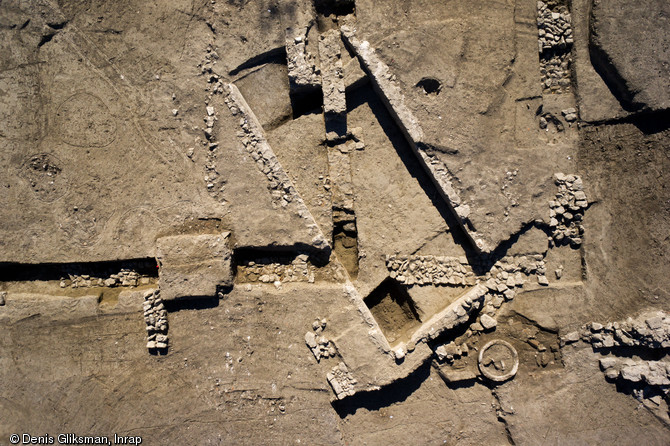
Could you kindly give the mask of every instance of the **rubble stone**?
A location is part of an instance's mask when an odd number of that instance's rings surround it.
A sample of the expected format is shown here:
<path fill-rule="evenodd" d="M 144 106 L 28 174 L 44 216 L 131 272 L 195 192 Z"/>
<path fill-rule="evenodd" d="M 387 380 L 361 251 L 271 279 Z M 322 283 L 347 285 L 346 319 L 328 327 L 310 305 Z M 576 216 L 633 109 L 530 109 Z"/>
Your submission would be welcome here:
<path fill-rule="evenodd" d="M 162 302 L 159 290 L 148 290 L 144 295 L 144 302 L 143 306 L 144 314 L 144 319 L 146 324 L 147 340 L 147 349 L 151 350 L 156 349 L 163 350 L 167 348 L 168 344 L 168 334 L 167 312 Z"/>
<path fill-rule="evenodd" d="M 357 383 L 356 379 L 349 373 L 348 369 L 344 363 L 340 362 L 338 366 L 336 366 L 327 374 L 327 378 L 333 389 L 338 399 L 342 399 L 348 396 L 355 394 L 355 386 Z"/>
<path fill-rule="evenodd" d="M 569 244 L 576 246 L 581 245 L 584 231 L 582 224 L 583 216 L 585 210 L 588 205 L 586 194 L 584 192 L 581 178 L 574 175 L 566 175 L 559 172 L 554 175 L 555 180 L 558 190 L 555 198 L 549 202 L 549 206 L 550 226 L 552 230 L 552 242 L 558 246 Z M 565 207 L 571 208 L 571 212 L 567 212 Z"/>
<path fill-rule="evenodd" d="M 320 84 L 320 71 L 318 65 L 318 58 L 312 51 L 308 50 L 308 35 L 314 23 L 309 23 L 293 26 L 286 29 L 285 40 L 287 59 L 288 73 L 291 91 L 299 93 L 318 87 Z"/>
<path fill-rule="evenodd" d="M 487 330 L 494 329 L 497 325 L 497 320 L 485 314 L 483 314 L 480 318 L 480 322 L 483 328 Z"/>

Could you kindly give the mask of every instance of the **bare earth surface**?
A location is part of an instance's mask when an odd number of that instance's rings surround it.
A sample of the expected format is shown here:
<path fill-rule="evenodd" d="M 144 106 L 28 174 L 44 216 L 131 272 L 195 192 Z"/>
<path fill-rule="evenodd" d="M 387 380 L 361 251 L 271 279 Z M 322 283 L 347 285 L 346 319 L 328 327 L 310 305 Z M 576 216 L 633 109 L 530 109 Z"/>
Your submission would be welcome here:
<path fill-rule="evenodd" d="M 0 444 L 138 443 L 146 444 L 547 445 L 581 444 L 662 445 L 670 443 L 670 123 L 668 67 L 669 11 L 664 1 L 534 0 L 481 1 L 263 0 L 122 1 L 14 0 L 0 2 L 0 399 Z"/>

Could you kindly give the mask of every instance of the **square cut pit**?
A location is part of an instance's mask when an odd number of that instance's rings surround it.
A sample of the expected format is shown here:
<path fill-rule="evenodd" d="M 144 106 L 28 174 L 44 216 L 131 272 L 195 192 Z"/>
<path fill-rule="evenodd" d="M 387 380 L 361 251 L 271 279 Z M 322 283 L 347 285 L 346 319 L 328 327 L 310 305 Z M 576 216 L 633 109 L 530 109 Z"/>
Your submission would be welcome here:
<path fill-rule="evenodd" d="M 402 342 L 407 342 L 411 336 L 421 325 L 421 321 L 413 301 L 404 287 L 395 280 L 391 278 L 387 278 L 364 299 L 365 303 L 370 310 L 390 345 L 394 346 Z"/>

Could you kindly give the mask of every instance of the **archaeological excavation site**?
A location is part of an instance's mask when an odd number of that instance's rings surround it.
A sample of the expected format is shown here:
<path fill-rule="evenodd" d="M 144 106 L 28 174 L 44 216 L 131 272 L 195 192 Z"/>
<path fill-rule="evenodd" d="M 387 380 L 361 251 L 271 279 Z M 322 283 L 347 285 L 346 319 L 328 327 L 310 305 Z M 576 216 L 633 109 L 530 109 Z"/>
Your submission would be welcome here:
<path fill-rule="evenodd" d="M 670 445 L 670 1 L 655 0 L 0 0 L 0 365 L 0 444 L 294 445 Z"/>

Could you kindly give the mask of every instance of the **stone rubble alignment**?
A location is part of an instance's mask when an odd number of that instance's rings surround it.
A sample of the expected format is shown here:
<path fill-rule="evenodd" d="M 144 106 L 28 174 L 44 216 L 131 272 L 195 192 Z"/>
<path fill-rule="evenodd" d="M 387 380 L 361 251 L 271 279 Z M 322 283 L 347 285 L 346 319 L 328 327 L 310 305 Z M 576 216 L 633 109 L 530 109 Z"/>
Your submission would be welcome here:
<path fill-rule="evenodd" d="M 670 384 L 670 362 L 666 360 L 654 361 L 647 361 L 638 359 L 611 357 L 600 357 L 600 368 L 608 379 L 614 380 L 618 378 L 633 383 L 638 383 L 642 382 L 650 386 L 659 386 L 667 389 Z"/>
<path fill-rule="evenodd" d="M 309 233 L 312 237 L 312 247 L 321 250 L 330 250 L 330 246 L 304 202 L 296 190 L 288 175 L 281 165 L 269 144 L 261 125 L 237 87 L 233 83 L 225 84 L 225 91 L 227 95 L 227 104 L 234 116 L 239 116 L 242 130 L 240 138 L 246 149 L 255 161 L 258 169 L 266 175 L 273 186 L 273 192 L 277 192 L 283 201 L 281 201 L 282 206 L 286 206 L 292 202 L 297 208 L 298 215 L 305 220 Z"/>
<path fill-rule="evenodd" d="M 362 343 L 352 347 L 342 340 L 353 335 L 353 330 L 347 330 L 332 340 L 348 369 L 348 375 L 357 377 L 358 383 L 346 392 L 337 395 L 340 400 L 360 391 L 368 391 L 381 388 L 407 376 L 434 354 L 428 343 L 447 331 L 468 323 L 474 315 L 481 314 L 480 319 L 489 329 L 482 327 L 478 331 L 489 331 L 498 323 L 494 316 L 504 302 L 513 300 L 517 289 L 529 282 L 531 277 L 545 278 L 546 268 L 542 254 L 533 255 L 507 256 L 497 262 L 485 276 L 475 278 L 475 284 L 456 300 L 426 321 L 416 330 L 407 342 L 391 346 L 382 332 L 362 297 L 349 281 L 345 286 L 345 291 L 359 313 L 367 331 L 367 339 L 372 343 L 364 355 L 356 355 L 352 348 L 361 349 Z M 406 275 L 412 265 L 422 264 L 427 268 L 415 267 L 412 274 L 424 276 L 422 280 L 414 279 L 414 286 L 445 284 L 442 277 L 426 277 L 427 270 L 434 269 L 449 275 L 461 275 L 465 280 L 467 259 L 455 257 L 390 255 L 385 258 L 389 271 L 403 271 Z M 308 345 L 315 345 L 316 337 L 309 336 Z M 460 356 L 466 349 L 460 346 Z M 394 359 L 393 363 L 386 361 L 388 357 Z M 442 348 L 446 355 L 450 352 Z"/>
<path fill-rule="evenodd" d="M 571 75 L 570 66 L 572 62 L 572 54 L 571 50 L 574 42 L 571 21 L 571 15 L 567 10 L 567 5 L 554 5 L 550 8 L 546 3 L 538 0 L 537 7 L 538 47 L 540 56 L 541 76 L 541 82 L 543 93 L 567 93 L 571 91 Z"/>
<path fill-rule="evenodd" d="M 642 314 L 636 318 L 629 317 L 627 320 L 604 324 L 593 322 L 582 327 L 580 331 L 569 333 L 562 337 L 563 344 L 573 343 L 579 340 L 589 343 L 595 348 L 632 347 L 640 347 L 650 349 L 665 349 L 670 348 L 670 314 L 659 311 Z"/>
<path fill-rule="evenodd" d="M 465 294 L 428 320 L 413 334 L 410 340 L 407 344 L 407 351 L 413 350 L 418 343 L 434 339 L 447 330 L 452 329 L 468 321 L 472 313 L 482 308 L 488 291 L 487 287 L 481 284 L 477 284 Z"/>
<path fill-rule="evenodd" d="M 346 107 L 345 86 L 343 78 L 343 71 L 340 50 L 340 33 L 336 30 L 331 30 L 321 34 L 319 41 L 319 51 L 321 66 L 321 74 L 324 103 L 324 113 L 329 114 L 336 114 L 343 115 L 346 111 Z"/>
<path fill-rule="evenodd" d="M 346 44 L 355 53 L 371 79 L 373 86 L 386 106 L 389 112 L 396 122 L 422 165 L 432 179 L 443 198 L 452 209 L 465 232 L 470 238 L 474 246 L 481 252 L 490 253 L 495 247 L 486 241 L 475 231 L 470 229 L 469 221 L 470 209 L 468 205 L 462 201 L 457 191 L 453 185 L 453 176 L 445 165 L 429 151 L 430 149 L 424 142 L 424 133 L 416 118 L 405 104 L 405 100 L 386 64 L 380 60 L 375 51 L 370 45 L 368 41 L 360 41 L 355 34 L 355 29 L 348 25 L 341 26 L 341 33 Z"/>
<path fill-rule="evenodd" d="M 146 346 L 148 350 L 165 350 L 168 346 L 168 328 L 167 311 L 160 296 L 160 291 L 156 289 L 149 290 L 144 293 L 143 314 L 146 325 L 147 337 L 147 342 Z"/>
<path fill-rule="evenodd" d="M 311 52 L 307 51 L 307 36 L 313 23 L 310 22 L 308 25 L 291 27 L 287 28 L 285 34 L 285 43 L 287 58 L 288 73 L 291 91 L 296 92 L 317 88 L 320 84 L 321 79 L 316 57 Z"/>
<path fill-rule="evenodd" d="M 654 398 L 654 393 L 668 399 L 670 384 L 670 359 L 666 353 L 670 345 L 670 314 L 660 311 L 649 311 L 634 317 L 629 317 L 625 320 L 605 323 L 592 322 L 583 326 L 578 330 L 563 335 L 560 339 L 562 346 L 581 341 L 591 345 L 594 351 L 601 353 L 599 360 L 601 371 L 609 381 L 626 381 L 636 386 L 643 385 L 647 388 L 633 388 L 633 395 L 643 403 Z M 644 359 L 657 354 L 657 359 Z M 641 355 L 644 351 L 648 355 Z"/>
<path fill-rule="evenodd" d="M 549 225 L 552 231 L 553 244 L 558 246 L 568 244 L 578 247 L 582 244 L 582 238 L 584 229 L 581 223 L 584 216 L 584 212 L 589 206 L 586 194 L 583 190 L 583 183 L 581 177 L 574 175 L 565 175 L 562 173 L 554 173 L 555 183 L 559 189 L 554 200 L 549 202 L 550 208 L 550 221 Z"/>

